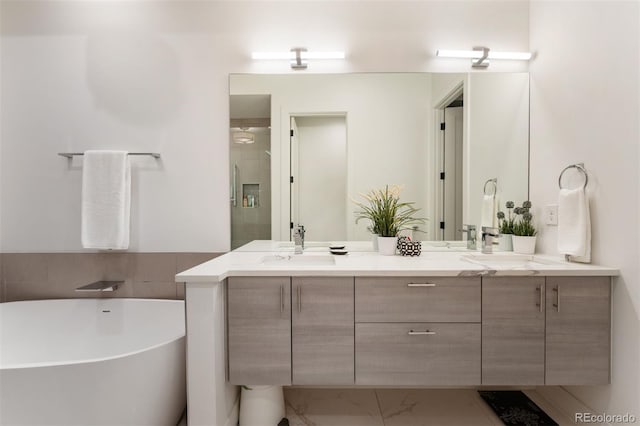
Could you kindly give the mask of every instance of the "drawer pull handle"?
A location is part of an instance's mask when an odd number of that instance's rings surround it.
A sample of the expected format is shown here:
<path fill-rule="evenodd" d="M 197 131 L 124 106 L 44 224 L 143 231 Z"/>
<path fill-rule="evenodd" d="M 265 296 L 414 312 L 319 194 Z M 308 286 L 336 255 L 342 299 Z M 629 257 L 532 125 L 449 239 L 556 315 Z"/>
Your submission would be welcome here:
<path fill-rule="evenodd" d="M 284 287 L 282 284 L 280 287 L 280 313 L 283 313 L 284 309 Z"/>
<path fill-rule="evenodd" d="M 434 287 L 437 285 L 433 283 L 408 283 L 407 286 L 410 287 Z"/>
<path fill-rule="evenodd" d="M 557 312 L 560 312 L 560 287 L 558 284 L 558 286 L 553 288 L 552 290 L 556 293 L 556 303 L 553 304 L 553 305 L 556 309 Z"/>
<path fill-rule="evenodd" d="M 425 331 L 418 331 L 410 330 L 408 333 L 408 335 L 435 335 L 436 333 L 437 332 L 427 330 Z"/>
<path fill-rule="evenodd" d="M 537 291 L 539 298 L 539 302 L 535 304 L 538 308 L 539 312 L 542 312 L 543 297 L 542 296 L 542 287 L 540 286 L 538 287 L 536 287 L 536 293 Z"/>

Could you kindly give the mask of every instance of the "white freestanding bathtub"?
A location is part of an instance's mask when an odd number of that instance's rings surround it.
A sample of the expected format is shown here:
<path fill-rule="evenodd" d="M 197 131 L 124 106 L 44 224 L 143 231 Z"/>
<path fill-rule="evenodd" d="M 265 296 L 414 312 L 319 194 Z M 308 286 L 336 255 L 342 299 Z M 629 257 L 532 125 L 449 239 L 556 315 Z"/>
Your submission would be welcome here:
<path fill-rule="evenodd" d="M 68 299 L 1 303 L 0 308 L 0 425 L 137 425 L 176 425 L 186 405 L 185 326 L 184 302 L 168 300 L 116 299 Z"/>

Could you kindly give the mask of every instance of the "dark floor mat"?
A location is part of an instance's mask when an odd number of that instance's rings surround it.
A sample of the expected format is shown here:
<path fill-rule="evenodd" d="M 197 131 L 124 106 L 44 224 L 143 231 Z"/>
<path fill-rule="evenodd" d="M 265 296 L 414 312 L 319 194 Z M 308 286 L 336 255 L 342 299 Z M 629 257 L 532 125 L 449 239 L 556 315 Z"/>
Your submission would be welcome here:
<path fill-rule="evenodd" d="M 558 424 L 551 418 L 521 391 L 477 391 L 483 399 L 492 409 L 505 425 L 532 426 L 558 426 Z"/>

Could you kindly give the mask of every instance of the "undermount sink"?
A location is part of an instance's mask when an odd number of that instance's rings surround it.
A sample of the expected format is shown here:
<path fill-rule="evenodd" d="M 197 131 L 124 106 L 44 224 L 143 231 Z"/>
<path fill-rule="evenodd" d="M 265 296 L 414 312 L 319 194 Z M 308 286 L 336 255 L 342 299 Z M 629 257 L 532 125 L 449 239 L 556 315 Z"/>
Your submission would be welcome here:
<path fill-rule="evenodd" d="M 534 255 L 506 254 L 471 254 L 460 257 L 464 260 L 490 268 L 518 268 L 535 269 L 536 266 L 552 264 L 552 262 L 544 261 L 535 258 Z"/>
<path fill-rule="evenodd" d="M 422 241 L 422 249 L 425 251 L 467 251 L 467 241 Z"/>
<path fill-rule="evenodd" d="M 297 265 L 304 266 L 327 265 L 335 265 L 335 258 L 331 255 L 269 255 L 262 258 L 261 263 L 265 265 Z"/>
<path fill-rule="evenodd" d="M 466 247 L 467 243 L 466 241 L 460 241 L 423 241 L 422 244 L 423 244 L 435 247 L 443 247 L 447 248 L 452 247 Z"/>
<path fill-rule="evenodd" d="M 330 242 L 320 241 L 306 241 L 304 245 L 305 245 L 305 248 L 328 248 L 331 244 Z M 292 241 L 286 241 L 278 243 L 278 248 L 293 248 L 294 246 L 294 242 Z"/>

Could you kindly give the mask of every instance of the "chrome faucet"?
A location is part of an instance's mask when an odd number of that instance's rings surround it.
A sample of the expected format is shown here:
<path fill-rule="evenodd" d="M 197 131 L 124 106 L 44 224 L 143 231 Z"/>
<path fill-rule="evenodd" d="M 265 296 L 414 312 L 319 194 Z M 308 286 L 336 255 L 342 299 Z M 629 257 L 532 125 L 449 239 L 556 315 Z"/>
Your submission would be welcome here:
<path fill-rule="evenodd" d="M 472 250 L 476 250 L 477 246 L 477 235 L 476 226 L 474 225 L 463 224 L 463 229 L 460 231 L 467 234 L 467 239 L 466 237 L 467 245 L 467 249 Z"/>
<path fill-rule="evenodd" d="M 482 226 L 482 253 L 488 254 L 492 253 L 493 246 L 494 242 L 494 239 L 498 237 L 498 232 L 499 232 L 498 228 L 492 227 L 486 227 Z"/>
<path fill-rule="evenodd" d="M 293 235 L 295 248 L 294 249 L 294 254 L 302 254 L 304 249 L 304 242 L 305 230 L 303 225 L 298 224 L 298 225 L 294 230 Z"/>

